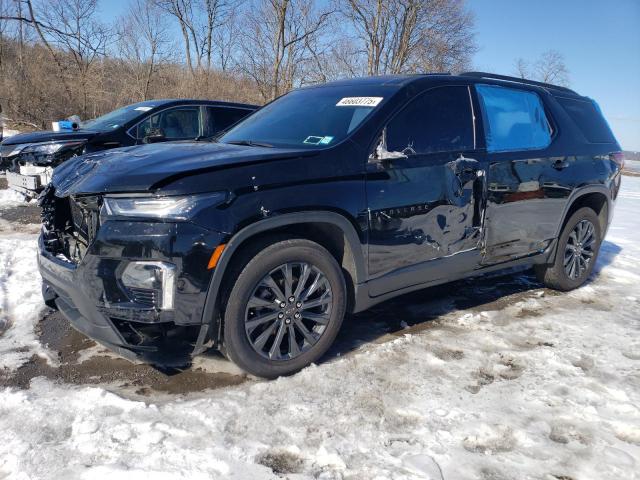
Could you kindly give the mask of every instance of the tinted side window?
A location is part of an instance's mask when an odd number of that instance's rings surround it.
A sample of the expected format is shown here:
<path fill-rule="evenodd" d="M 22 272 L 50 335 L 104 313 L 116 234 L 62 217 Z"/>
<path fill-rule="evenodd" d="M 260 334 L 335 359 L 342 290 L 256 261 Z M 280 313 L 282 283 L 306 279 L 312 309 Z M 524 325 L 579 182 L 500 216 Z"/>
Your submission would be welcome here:
<path fill-rule="evenodd" d="M 190 106 L 184 107 L 173 108 L 163 111 L 151 116 L 138 125 L 137 138 L 142 139 L 148 135 L 153 129 L 161 129 L 167 140 L 188 139 L 199 137 L 200 125 L 199 121 L 200 115 L 198 106 Z"/>
<path fill-rule="evenodd" d="M 252 110 L 221 107 L 206 107 L 206 112 L 205 136 L 211 136 L 219 132 L 234 124 L 249 114 Z"/>
<path fill-rule="evenodd" d="M 588 141 L 592 143 L 615 143 L 615 139 L 606 121 L 595 103 L 596 102 L 565 98 L 556 98 L 561 105 L 578 126 Z"/>
<path fill-rule="evenodd" d="M 482 109 L 487 148 L 489 152 L 540 149 L 547 147 L 551 142 L 551 129 L 541 100 L 537 94 L 533 92 L 505 87 L 488 85 L 476 85 Z"/>
<path fill-rule="evenodd" d="M 466 86 L 450 86 L 437 88 L 426 92 L 413 101 L 406 107 L 388 124 L 386 134 L 386 147 L 389 152 L 402 152 L 406 154 L 419 154 L 441 152 L 470 150 L 474 148 L 473 122 L 469 91 Z"/>

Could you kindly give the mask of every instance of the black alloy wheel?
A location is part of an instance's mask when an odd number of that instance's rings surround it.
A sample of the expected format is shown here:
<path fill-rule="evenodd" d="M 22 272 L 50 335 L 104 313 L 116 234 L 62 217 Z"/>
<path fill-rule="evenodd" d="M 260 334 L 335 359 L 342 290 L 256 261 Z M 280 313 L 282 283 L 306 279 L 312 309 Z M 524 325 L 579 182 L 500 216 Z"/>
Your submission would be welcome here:
<path fill-rule="evenodd" d="M 341 326 L 346 310 L 346 285 L 342 269 L 335 259 L 322 245 L 306 239 L 274 237 L 252 245 L 243 251 L 230 277 L 231 282 L 224 313 L 223 336 L 223 349 L 227 356 L 242 369 L 254 375 L 269 378 L 291 374 L 320 359 L 333 342 Z"/>

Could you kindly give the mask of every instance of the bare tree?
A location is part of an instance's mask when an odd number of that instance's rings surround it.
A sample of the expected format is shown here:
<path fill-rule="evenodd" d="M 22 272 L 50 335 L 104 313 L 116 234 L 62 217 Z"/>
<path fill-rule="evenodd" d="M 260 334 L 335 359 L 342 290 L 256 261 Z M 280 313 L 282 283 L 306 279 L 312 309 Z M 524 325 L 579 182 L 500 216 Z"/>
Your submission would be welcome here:
<path fill-rule="evenodd" d="M 535 76 L 541 81 L 564 86 L 569 86 L 569 72 L 566 66 L 563 55 L 559 52 L 555 50 L 549 50 L 542 53 L 542 55 L 534 65 Z"/>
<path fill-rule="evenodd" d="M 208 87 L 209 78 L 217 46 L 215 41 L 219 36 L 218 30 L 227 22 L 238 6 L 240 0 L 155 0 L 156 4 L 174 17 L 180 27 L 187 65 L 195 81 L 199 75 L 205 79 L 205 87 Z M 225 68 L 228 62 L 226 57 Z"/>
<path fill-rule="evenodd" d="M 241 70 L 255 81 L 264 99 L 269 100 L 277 97 L 300 83 L 304 77 L 304 72 L 312 60 L 314 51 L 320 43 L 332 12 L 331 10 L 319 10 L 312 0 L 262 0 L 245 12 L 245 24 L 241 43 L 242 61 L 239 66 Z"/>
<path fill-rule="evenodd" d="M 366 74 L 371 75 L 390 73 L 392 74 L 435 70 L 442 71 L 462 69 L 476 50 L 473 30 L 474 18 L 466 9 L 464 0 L 348 0 L 340 3 L 342 13 L 355 30 L 361 49 L 366 55 Z M 351 55 L 359 53 L 357 48 Z"/>
<path fill-rule="evenodd" d="M 221 55 L 215 27 L 209 43 L 207 25 L 216 25 L 210 16 L 199 18 L 200 28 L 196 30 L 202 72 L 196 72 L 198 83 L 192 81 L 186 58 L 175 54 L 174 43 L 181 40 L 179 29 L 174 35 L 173 17 L 155 5 L 157 0 L 129 0 L 132 7 L 116 24 L 107 28 L 101 21 L 98 5 L 109 5 L 103 0 L 0 0 L 0 95 L 4 114 L 18 125 L 43 128 L 55 120 L 80 112 L 85 118 L 100 115 L 120 106 L 145 98 L 164 97 L 184 98 L 198 96 L 257 104 L 262 97 L 253 81 L 234 69 L 230 58 L 237 52 L 240 39 L 237 25 L 227 24 L 229 43 Z M 217 64 L 220 56 L 224 57 L 225 72 L 220 71 Z M 199 0 L 199 13 L 206 8 L 205 0 Z M 202 80 L 204 74 L 208 83 L 206 90 L 195 88 L 206 84 Z M 239 0 L 225 0 L 226 5 L 236 4 Z M 117 42 L 112 42 L 112 31 L 117 33 Z M 243 15 L 236 10 L 236 19 Z M 193 55 L 194 67 L 199 64 Z"/>
<path fill-rule="evenodd" d="M 516 59 L 514 66 L 515 70 L 515 75 L 521 78 L 525 79 L 531 77 L 530 70 L 530 65 L 525 59 L 520 57 L 520 58 Z"/>
<path fill-rule="evenodd" d="M 118 48 L 120 56 L 126 64 L 126 69 L 131 76 L 136 89 L 138 100 L 148 100 L 152 80 L 158 69 L 160 64 L 170 59 L 170 53 L 171 39 L 166 15 L 153 0 L 133 0 L 127 13 L 119 20 L 118 31 Z"/>
<path fill-rule="evenodd" d="M 8 22 L 5 18 L 10 16 L 9 4 L 7 0 L 0 0 L 0 71 L 2 71 L 3 65 L 3 55 L 5 44 L 5 38 L 7 30 Z"/>
<path fill-rule="evenodd" d="M 542 53 L 536 61 L 532 63 L 522 58 L 518 58 L 515 63 L 515 74 L 520 77 L 563 86 L 567 86 L 570 84 L 569 77 L 569 72 L 564 60 L 564 56 L 559 52 L 555 50 L 549 50 Z"/>
<path fill-rule="evenodd" d="M 83 118 L 88 112 L 88 102 L 90 75 L 98 60 L 105 56 L 107 45 L 111 38 L 111 34 L 107 26 L 97 19 L 99 15 L 97 0 L 53 0 L 48 2 L 40 8 L 47 23 L 46 35 L 55 46 L 68 54 L 72 61 L 74 84 L 78 84 L 82 95 L 80 108 Z M 33 24 L 37 27 L 37 23 Z"/>
<path fill-rule="evenodd" d="M 227 14 L 224 19 L 220 24 L 219 28 L 214 31 L 214 40 L 211 48 L 216 52 L 218 60 L 218 67 L 224 72 L 228 71 L 232 68 L 234 60 L 240 45 L 239 24 L 239 14 L 240 2 L 236 2 L 234 7 L 228 9 Z"/>
<path fill-rule="evenodd" d="M 61 61 L 60 57 L 52 46 L 47 38 L 50 32 L 57 31 L 58 35 L 64 33 L 36 18 L 35 10 L 32 0 L 15 0 L 16 7 L 16 11 L 9 11 L 4 14 L 0 13 L 0 20 L 8 20 L 18 22 L 19 67 L 23 67 L 24 62 L 23 55 L 25 40 L 25 32 L 23 26 L 26 23 L 34 29 L 42 43 L 47 49 L 58 68 L 58 76 L 69 97 L 71 96 L 71 88 L 65 76 L 66 69 Z"/>

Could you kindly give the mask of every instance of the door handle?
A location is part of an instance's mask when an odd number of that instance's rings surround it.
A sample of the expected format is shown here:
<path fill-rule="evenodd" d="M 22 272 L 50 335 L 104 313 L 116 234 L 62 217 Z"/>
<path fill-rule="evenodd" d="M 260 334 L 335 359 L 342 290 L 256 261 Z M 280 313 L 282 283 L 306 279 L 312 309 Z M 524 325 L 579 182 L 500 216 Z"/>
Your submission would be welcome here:
<path fill-rule="evenodd" d="M 563 159 L 558 159 L 552 164 L 553 168 L 557 170 L 561 170 L 569 166 L 569 162 L 567 160 Z"/>

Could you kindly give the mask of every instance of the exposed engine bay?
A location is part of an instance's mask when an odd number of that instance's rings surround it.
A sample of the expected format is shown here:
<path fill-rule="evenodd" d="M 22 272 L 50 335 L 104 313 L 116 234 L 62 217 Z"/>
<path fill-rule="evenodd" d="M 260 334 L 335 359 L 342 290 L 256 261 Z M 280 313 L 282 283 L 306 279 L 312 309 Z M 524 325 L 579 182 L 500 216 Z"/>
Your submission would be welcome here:
<path fill-rule="evenodd" d="M 43 238 L 47 250 L 58 257 L 75 264 L 79 263 L 84 256 L 88 247 L 95 236 L 99 225 L 100 198 L 96 196 L 86 196 L 77 198 L 71 197 L 60 198 L 55 195 L 53 186 L 49 183 L 40 196 L 38 202 L 42 210 Z"/>

